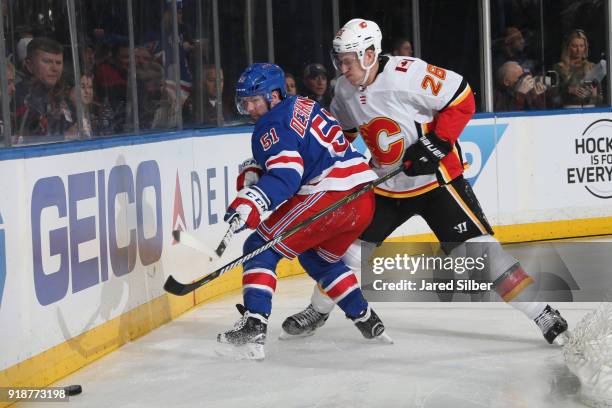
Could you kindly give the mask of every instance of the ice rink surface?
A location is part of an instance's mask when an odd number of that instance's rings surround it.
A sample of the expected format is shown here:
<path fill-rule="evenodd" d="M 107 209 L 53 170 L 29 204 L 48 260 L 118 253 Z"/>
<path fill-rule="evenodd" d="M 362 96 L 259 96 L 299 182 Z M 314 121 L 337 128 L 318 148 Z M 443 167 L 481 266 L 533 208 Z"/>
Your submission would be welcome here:
<path fill-rule="evenodd" d="M 268 333 L 264 362 L 231 359 L 217 355 L 216 334 L 230 328 L 240 316 L 233 305 L 242 301 L 239 291 L 205 304 L 71 375 L 55 385 L 82 384 L 84 392 L 65 403 L 21 403 L 18 408 L 137 407 L 412 407 L 443 408 L 492 407 L 501 408 L 582 407 L 577 397 L 579 382 L 564 365 L 561 347 L 548 345 L 537 327 L 521 313 L 502 303 L 377 303 L 373 306 L 383 320 L 395 345 L 368 342 L 337 308 L 326 324 L 314 336 L 290 341 L 277 340 L 283 318 L 307 306 L 313 282 L 305 275 L 278 281 Z M 572 327 L 585 314 L 596 307 L 596 303 L 555 303 Z"/>

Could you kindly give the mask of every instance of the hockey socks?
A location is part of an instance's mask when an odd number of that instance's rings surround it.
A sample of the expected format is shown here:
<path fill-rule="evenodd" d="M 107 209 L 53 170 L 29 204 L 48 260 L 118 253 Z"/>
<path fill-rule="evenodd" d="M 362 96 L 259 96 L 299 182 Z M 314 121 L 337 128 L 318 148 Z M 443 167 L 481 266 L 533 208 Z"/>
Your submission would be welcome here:
<path fill-rule="evenodd" d="M 243 298 L 246 309 L 253 313 L 265 315 L 270 315 L 272 306 L 272 297 L 275 291 L 277 279 L 275 272 L 276 267 L 282 256 L 272 249 L 268 249 L 245 263 L 242 278 Z M 245 242 L 243 252 L 248 253 L 255 250 L 264 243 L 263 239 L 255 232 L 250 235 Z"/>

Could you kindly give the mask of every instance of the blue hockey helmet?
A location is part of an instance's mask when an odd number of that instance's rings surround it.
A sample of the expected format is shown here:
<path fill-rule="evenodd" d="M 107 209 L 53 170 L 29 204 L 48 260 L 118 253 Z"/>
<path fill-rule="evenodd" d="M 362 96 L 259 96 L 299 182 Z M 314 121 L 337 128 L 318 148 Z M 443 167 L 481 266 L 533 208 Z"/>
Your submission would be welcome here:
<path fill-rule="evenodd" d="M 277 65 L 270 63 L 254 63 L 248 67 L 241 75 L 236 85 L 236 104 L 238 109 L 241 114 L 248 114 L 244 110 L 242 102 L 242 98 L 246 97 L 262 95 L 268 103 L 272 103 L 272 92 L 276 90 L 280 92 L 282 98 L 286 98 L 286 93 L 285 76 L 283 70 Z"/>

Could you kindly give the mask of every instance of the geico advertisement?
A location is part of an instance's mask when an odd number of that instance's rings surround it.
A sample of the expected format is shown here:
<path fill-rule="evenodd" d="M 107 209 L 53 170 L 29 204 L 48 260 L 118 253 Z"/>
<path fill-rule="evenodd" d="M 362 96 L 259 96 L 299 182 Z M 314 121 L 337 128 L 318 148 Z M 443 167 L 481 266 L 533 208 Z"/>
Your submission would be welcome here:
<path fill-rule="evenodd" d="M 173 242 L 171 231 L 177 229 L 192 231 L 211 243 L 221 239 L 226 228 L 223 217 L 228 201 L 234 197 L 238 164 L 249 155 L 248 135 L 226 135 L 201 138 L 194 138 L 22 160 L 2 161 L 0 165 L 5 174 L 18 174 L 20 167 L 24 169 L 22 180 L 4 177 L 0 185 L 5 194 L 0 197 L 0 329 L 12 336 L 1 336 L 0 346 L 3 350 L 0 369 L 7 367 L 118 316 L 164 293 L 162 287 L 168 273 L 180 276 L 197 275 L 198 253 Z M 231 252 L 238 253 L 242 237 L 238 237 L 236 245 Z"/>

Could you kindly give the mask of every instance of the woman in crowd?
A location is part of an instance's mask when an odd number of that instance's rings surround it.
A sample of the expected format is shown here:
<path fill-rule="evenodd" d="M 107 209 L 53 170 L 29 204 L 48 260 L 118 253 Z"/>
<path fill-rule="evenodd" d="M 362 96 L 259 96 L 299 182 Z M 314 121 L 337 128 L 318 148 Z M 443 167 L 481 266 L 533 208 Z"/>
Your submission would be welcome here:
<path fill-rule="evenodd" d="M 588 39 L 584 31 L 578 29 L 571 32 L 568 36 L 561 54 L 561 61 L 554 65 L 553 69 L 557 72 L 559 80 L 558 94 L 553 96 L 553 101 L 554 105 L 570 108 L 593 107 L 601 104 L 602 100 L 600 89 L 601 84 L 593 80 L 593 70 L 596 69 L 596 64 L 588 60 L 589 52 L 589 46 Z"/>
<path fill-rule="evenodd" d="M 94 132 L 97 122 L 97 105 L 94 101 L 94 79 L 91 73 L 87 72 L 81 74 L 79 83 L 81 94 L 81 98 L 83 110 L 83 119 L 81 133 L 81 137 L 78 137 L 78 127 L 76 123 L 77 113 L 77 90 L 72 75 L 67 75 L 66 80 L 67 84 L 66 91 L 72 118 L 74 118 L 75 123 L 65 134 L 66 140 L 90 138 L 94 136 Z"/>

